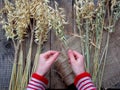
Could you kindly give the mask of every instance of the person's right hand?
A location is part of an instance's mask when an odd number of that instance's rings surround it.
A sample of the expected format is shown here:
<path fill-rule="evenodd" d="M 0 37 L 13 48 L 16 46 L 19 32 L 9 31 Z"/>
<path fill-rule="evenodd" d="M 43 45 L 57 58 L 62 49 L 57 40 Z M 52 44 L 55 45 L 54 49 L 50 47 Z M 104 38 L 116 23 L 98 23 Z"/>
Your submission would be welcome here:
<path fill-rule="evenodd" d="M 76 51 L 72 50 L 69 50 L 68 53 L 69 61 L 73 70 L 73 72 L 74 72 L 76 76 L 80 74 L 85 72 L 84 58 L 81 54 Z"/>

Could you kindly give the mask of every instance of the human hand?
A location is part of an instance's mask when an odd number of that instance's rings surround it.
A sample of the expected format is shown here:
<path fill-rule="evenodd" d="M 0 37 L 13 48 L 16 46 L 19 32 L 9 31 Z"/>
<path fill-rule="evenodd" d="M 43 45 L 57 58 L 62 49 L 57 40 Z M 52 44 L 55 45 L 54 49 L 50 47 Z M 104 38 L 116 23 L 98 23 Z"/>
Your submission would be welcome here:
<path fill-rule="evenodd" d="M 74 72 L 76 76 L 84 72 L 85 72 L 84 58 L 81 54 L 73 50 L 69 50 L 68 53 L 69 61 L 73 70 L 73 72 Z"/>
<path fill-rule="evenodd" d="M 44 76 L 48 71 L 52 65 L 56 60 L 59 55 L 59 52 L 55 51 L 48 51 L 42 54 L 40 54 L 39 60 L 38 67 L 36 71 L 36 73 L 42 76 Z"/>

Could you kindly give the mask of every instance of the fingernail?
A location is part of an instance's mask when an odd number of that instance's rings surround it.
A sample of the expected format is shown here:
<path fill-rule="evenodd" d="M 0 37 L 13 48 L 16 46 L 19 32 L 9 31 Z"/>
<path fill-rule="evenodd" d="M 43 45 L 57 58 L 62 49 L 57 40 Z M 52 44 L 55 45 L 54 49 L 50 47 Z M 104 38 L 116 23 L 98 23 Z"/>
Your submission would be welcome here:
<path fill-rule="evenodd" d="M 60 54 L 60 52 L 56 52 L 56 54 Z"/>

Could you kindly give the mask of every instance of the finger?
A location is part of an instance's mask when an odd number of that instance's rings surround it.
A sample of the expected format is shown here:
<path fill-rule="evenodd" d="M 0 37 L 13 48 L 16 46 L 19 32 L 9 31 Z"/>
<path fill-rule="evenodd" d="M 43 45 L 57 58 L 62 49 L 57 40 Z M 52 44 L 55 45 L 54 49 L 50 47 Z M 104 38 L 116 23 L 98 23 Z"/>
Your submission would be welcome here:
<path fill-rule="evenodd" d="M 52 51 L 48 51 L 42 54 L 43 57 L 48 58 L 52 55 L 56 53 L 58 51 L 54 51 L 50 50 Z"/>
<path fill-rule="evenodd" d="M 71 64 L 71 62 L 72 61 L 68 60 L 68 63 Z"/>
<path fill-rule="evenodd" d="M 69 50 L 68 52 L 68 56 L 70 61 L 74 61 L 75 59 L 74 55 L 73 54 L 72 50 Z"/>
<path fill-rule="evenodd" d="M 59 52 L 58 52 L 54 53 L 54 54 L 50 56 L 49 60 L 50 62 L 54 62 L 57 58 L 59 56 Z"/>

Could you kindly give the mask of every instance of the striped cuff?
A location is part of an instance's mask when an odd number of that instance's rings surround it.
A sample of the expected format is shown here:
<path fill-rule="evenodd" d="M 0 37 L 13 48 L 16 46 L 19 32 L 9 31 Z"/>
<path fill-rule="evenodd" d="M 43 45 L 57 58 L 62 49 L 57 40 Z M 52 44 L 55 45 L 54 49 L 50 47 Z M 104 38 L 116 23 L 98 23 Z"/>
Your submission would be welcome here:
<path fill-rule="evenodd" d="M 91 77 L 89 73 L 85 72 L 77 76 L 76 77 L 74 83 L 78 90 L 96 90 L 96 88 L 93 83 L 91 79 Z"/>
<path fill-rule="evenodd" d="M 76 77 L 74 81 L 75 86 L 76 85 L 80 79 L 84 78 L 85 77 L 91 77 L 89 73 L 85 72 L 81 74 L 80 74 L 77 76 Z"/>
<path fill-rule="evenodd" d="M 32 76 L 32 78 L 34 78 L 40 81 L 41 81 L 47 85 L 48 83 L 47 77 L 46 79 L 44 76 L 41 76 L 36 73 L 33 73 Z"/>
<path fill-rule="evenodd" d="M 41 76 L 36 73 L 33 73 L 32 76 L 31 81 L 30 79 L 29 83 L 27 87 L 27 90 L 45 90 L 46 86 L 47 88 L 48 81 L 45 77 Z"/>

